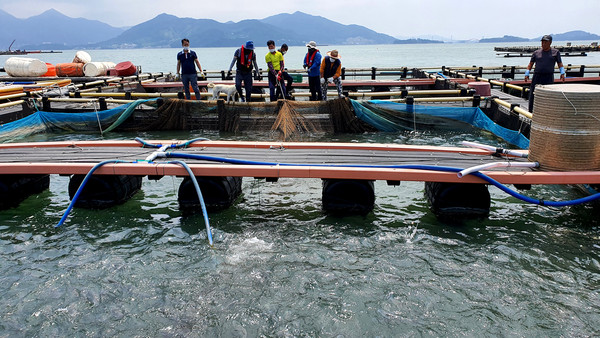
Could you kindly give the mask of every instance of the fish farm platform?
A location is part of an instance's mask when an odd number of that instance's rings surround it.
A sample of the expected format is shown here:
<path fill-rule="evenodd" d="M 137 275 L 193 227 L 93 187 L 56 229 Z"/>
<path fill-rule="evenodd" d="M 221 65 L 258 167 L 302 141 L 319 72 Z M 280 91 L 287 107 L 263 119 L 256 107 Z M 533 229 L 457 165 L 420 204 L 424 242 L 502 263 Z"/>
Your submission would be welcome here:
<path fill-rule="evenodd" d="M 281 142 L 196 141 L 183 148 L 171 148 L 163 153 L 174 155 L 167 158 L 159 157 L 153 160 L 147 160 L 157 149 L 142 147 L 138 141 L 65 141 L 60 142 L 10 143 L 0 144 L 0 175 L 55 174 L 64 175 L 85 174 L 102 161 L 122 161 L 104 165 L 94 173 L 101 175 L 132 175 L 160 177 L 165 176 L 188 176 L 187 172 L 178 165 L 166 162 L 188 156 L 185 161 L 196 176 L 228 176 L 266 178 L 312 178 L 331 179 L 408 181 L 474 183 L 486 183 L 482 179 L 470 174 L 459 178 L 456 172 L 444 171 L 443 167 L 468 168 L 501 161 L 514 163 L 527 162 L 525 158 L 518 157 L 494 156 L 494 152 L 475 148 L 401 145 L 393 144 Z M 483 169 L 485 174 L 503 184 L 600 184 L 600 171 L 551 172 L 516 167 Z M 184 143 L 177 141 L 150 141 L 151 144 L 172 145 Z M 425 170 L 417 166 L 440 167 Z"/>

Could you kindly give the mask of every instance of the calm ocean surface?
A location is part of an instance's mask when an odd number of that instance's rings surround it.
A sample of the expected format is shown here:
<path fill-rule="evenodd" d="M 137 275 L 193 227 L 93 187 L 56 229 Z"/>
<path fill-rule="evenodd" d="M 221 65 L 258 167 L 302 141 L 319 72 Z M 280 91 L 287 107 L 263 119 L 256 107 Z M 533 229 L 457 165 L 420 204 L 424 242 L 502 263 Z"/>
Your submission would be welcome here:
<path fill-rule="evenodd" d="M 321 180 L 281 179 L 276 184 L 244 178 L 242 198 L 230 209 L 209 214 L 215 245 L 208 246 L 202 215 L 181 216 L 176 197 L 181 178 L 164 177 L 159 181 L 144 180 L 142 190 L 125 204 L 102 211 L 75 209 L 61 228 L 54 229 L 68 205 L 68 177 L 52 176 L 49 190 L 25 200 L 19 207 L 0 212 L 0 337 L 63 336 L 158 336 L 175 337 L 332 336 L 340 337 L 457 336 L 600 336 L 600 207 L 595 204 L 556 209 L 525 204 L 491 187 L 492 207 L 489 218 L 456 224 L 440 222 L 429 210 L 421 182 L 406 182 L 395 188 L 378 181 L 375 185 L 376 203 L 374 211 L 366 216 L 332 217 L 321 211 Z M 492 44 L 460 44 L 452 45 L 322 46 L 321 51 L 338 48 L 345 67 L 410 67 L 526 65 L 529 59 L 496 57 Z M 501 142 L 487 134 L 418 132 L 304 136 L 306 141 L 383 142 L 409 144 L 458 145 L 465 139 L 494 145 Z M 132 61 L 146 72 L 175 72 L 175 49 L 89 51 L 94 61 Z M 268 140 L 274 137 L 267 133 L 233 135 L 200 131 L 133 134 L 113 133 L 103 138 L 188 139 L 203 136 L 211 139 Z M 196 49 L 204 69 L 226 71 L 235 48 Z M 548 200 L 565 200 L 582 196 L 572 187 L 536 186 L 525 194 Z M 285 61 L 288 68 L 300 68 L 306 47 L 291 47 Z M 84 139 L 101 139 L 100 135 L 71 135 L 31 136 L 28 141 Z M 76 51 L 39 55 L 46 63 L 70 62 Z M 600 65 L 600 52 L 587 57 L 565 58 L 563 63 Z M 265 47 L 257 49 L 258 56 L 267 53 Z"/>

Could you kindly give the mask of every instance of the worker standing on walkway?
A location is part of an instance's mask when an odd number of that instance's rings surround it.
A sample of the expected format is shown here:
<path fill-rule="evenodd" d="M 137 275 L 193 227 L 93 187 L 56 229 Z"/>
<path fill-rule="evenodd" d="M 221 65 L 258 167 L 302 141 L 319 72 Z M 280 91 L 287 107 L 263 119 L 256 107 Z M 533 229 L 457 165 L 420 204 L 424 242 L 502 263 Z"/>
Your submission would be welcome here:
<path fill-rule="evenodd" d="M 531 81 L 529 96 L 529 112 L 533 112 L 534 92 L 535 86 L 539 84 L 552 84 L 554 81 L 554 64 L 556 63 L 560 71 L 560 78 L 563 82 L 565 78 L 565 69 L 564 69 L 559 49 L 551 48 L 552 39 L 552 35 L 544 35 L 541 40 L 541 48 L 533 52 L 530 62 L 525 73 L 525 81 L 528 81 L 531 70 L 535 63 L 535 69 L 533 77 Z"/>

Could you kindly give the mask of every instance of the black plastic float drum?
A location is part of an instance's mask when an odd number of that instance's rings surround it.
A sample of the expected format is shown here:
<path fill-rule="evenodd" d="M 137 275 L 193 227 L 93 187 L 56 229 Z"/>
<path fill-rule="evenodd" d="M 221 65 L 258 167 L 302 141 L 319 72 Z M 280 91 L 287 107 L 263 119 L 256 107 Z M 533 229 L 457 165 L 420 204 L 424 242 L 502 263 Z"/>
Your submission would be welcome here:
<path fill-rule="evenodd" d="M 322 201 L 322 205 L 324 210 L 331 213 L 343 215 L 356 214 L 366 214 L 373 210 L 375 200 L 374 185 L 374 181 L 366 180 L 325 179 L 323 180 Z"/>
<path fill-rule="evenodd" d="M 490 208 L 490 195 L 486 184 L 436 182 L 425 182 L 425 194 L 435 215 L 441 218 L 472 218 L 485 217 L 489 214 Z"/>
<path fill-rule="evenodd" d="M 242 177 L 220 177 L 196 176 L 207 210 L 219 210 L 227 208 L 233 204 L 233 203 L 241 193 L 242 189 Z M 185 177 L 180 185 L 178 193 L 178 200 L 181 210 L 186 213 L 190 213 L 201 212 L 201 207 L 195 187 L 190 177 Z"/>
<path fill-rule="evenodd" d="M 17 206 L 30 195 L 40 193 L 49 188 L 50 179 L 50 175 L 18 175 L 8 174 L 6 175 L 0 175 L 0 210 L 2 210 Z"/>
<path fill-rule="evenodd" d="M 85 185 L 74 206 L 76 207 L 90 209 L 102 209 L 121 204 L 125 202 L 132 197 L 135 193 L 141 189 L 142 181 L 142 176 L 118 175 L 92 175 Z M 70 200 L 72 200 L 85 176 L 86 175 L 73 175 L 70 180 L 68 188 Z"/>

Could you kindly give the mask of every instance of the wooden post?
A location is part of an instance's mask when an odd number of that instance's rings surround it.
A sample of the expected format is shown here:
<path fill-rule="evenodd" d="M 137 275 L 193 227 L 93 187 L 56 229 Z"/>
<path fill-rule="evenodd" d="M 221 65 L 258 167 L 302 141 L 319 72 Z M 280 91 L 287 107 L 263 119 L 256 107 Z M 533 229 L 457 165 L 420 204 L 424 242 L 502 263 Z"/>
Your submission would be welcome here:
<path fill-rule="evenodd" d="M 104 97 L 100 97 L 102 98 L 99 98 L 99 103 L 100 109 L 101 111 L 108 110 L 106 100 Z"/>
<path fill-rule="evenodd" d="M 42 107 L 43 111 L 50 112 L 51 110 L 51 105 L 48 97 L 46 96 L 45 95 L 42 99 Z"/>

